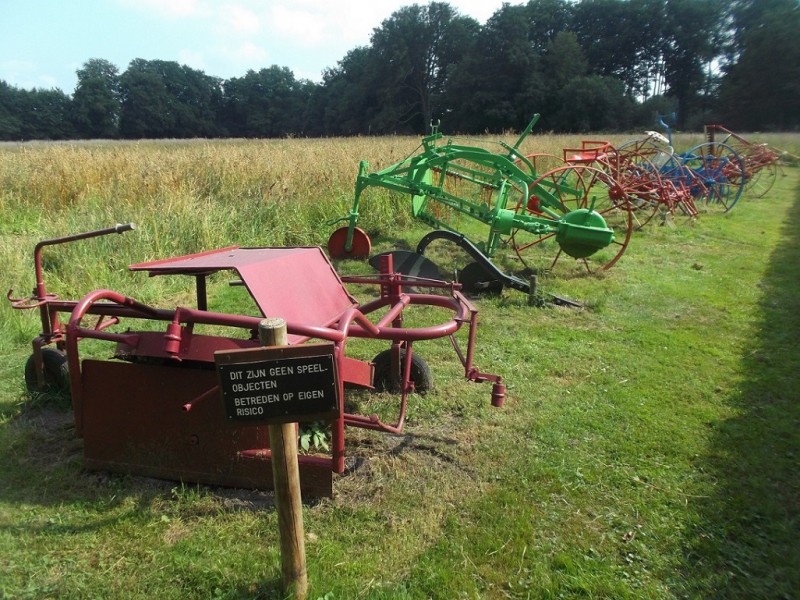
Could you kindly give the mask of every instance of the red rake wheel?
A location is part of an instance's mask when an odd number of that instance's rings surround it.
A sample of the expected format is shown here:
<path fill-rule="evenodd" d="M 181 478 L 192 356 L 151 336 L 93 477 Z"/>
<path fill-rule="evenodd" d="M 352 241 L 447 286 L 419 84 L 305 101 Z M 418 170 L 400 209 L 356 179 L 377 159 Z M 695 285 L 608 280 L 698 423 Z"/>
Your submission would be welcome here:
<path fill-rule="evenodd" d="M 604 155 L 602 160 L 596 165 L 613 178 L 627 195 L 631 207 L 635 228 L 640 229 L 651 220 L 654 215 L 661 210 L 664 197 L 664 183 L 658 168 L 650 161 L 648 157 L 638 151 L 630 150 L 624 152 L 615 150 Z"/>
<path fill-rule="evenodd" d="M 765 144 L 751 143 L 737 135 L 730 133 L 720 140 L 716 140 L 716 143 L 725 145 L 738 155 L 743 164 L 745 181 L 744 188 L 744 195 L 750 199 L 756 199 L 764 197 L 772 187 L 777 176 L 778 162 L 781 153 Z"/>
<path fill-rule="evenodd" d="M 745 149 L 740 155 L 744 163 L 746 175 L 745 192 L 748 198 L 758 199 L 763 197 L 770 191 L 777 177 L 779 154 L 771 150 L 766 146 L 760 145 L 754 148 Z"/>
<path fill-rule="evenodd" d="M 557 241 L 555 232 L 540 234 L 532 233 L 520 228 L 513 230 L 511 242 L 517 255 L 526 267 L 538 273 L 549 271 L 565 273 L 574 272 L 595 272 L 607 269 L 616 263 L 628 247 L 634 225 L 630 203 L 623 188 L 606 173 L 594 167 L 579 165 L 558 167 L 540 176 L 533 185 L 531 189 L 543 188 L 549 190 L 557 205 L 548 207 L 560 216 L 556 219 L 542 210 L 549 200 L 533 196 L 518 203 L 515 212 L 553 221 L 554 228 L 567 215 L 579 209 L 589 209 L 594 202 L 594 211 L 601 216 L 606 226 L 614 232 L 614 241 L 608 246 L 586 257 L 574 258 L 566 253 Z"/>
<path fill-rule="evenodd" d="M 644 139 L 631 141 L 620 146 L 620 153 L 635 162 L 646 161 L 646 166 L 656 170 L 661 181 L 661 186 L 656 209 L 647 220 L 634 212 L 634 217 L 641 222 L 640 228 L 657 214 L 661 214 L 664 218 L 677 212 L 692 217 L 697 216 L 697 211 L 694 205 L 693 197 L 702 196 L 705 192 L 705 185 L 695 173 L 682 164 L 681 157 L 673 153 L 671 147 L 655 138 L 649 137 Z"/>
<path fill-rule="evenodd" d="M 334 259 L 363 259 L 369 257 L 371 249 L 371 241 L 367 233 L 361 228 L 355 227 L 353 231 L 352 247 L 348 252 L 346 245 L 348 231 L 348 227 L 341 227 L 333 232 L 329 238 L 328 243 L 328 252 L 330 257 Z"/>

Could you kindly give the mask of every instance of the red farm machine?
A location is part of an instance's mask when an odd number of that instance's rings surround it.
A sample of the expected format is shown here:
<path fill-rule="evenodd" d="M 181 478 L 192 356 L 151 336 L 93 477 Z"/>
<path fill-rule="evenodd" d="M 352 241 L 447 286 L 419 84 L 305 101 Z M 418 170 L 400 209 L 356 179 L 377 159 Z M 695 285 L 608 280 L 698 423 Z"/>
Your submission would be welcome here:
<path fill-rule="evenodd" d="M 35 288 L 29 298 L 8 297 L 15 309 L 38 309 L 42 333 L 33 340 L 33 351 L 25 370 L 27 386 L 33 390 L 54 386 L 69 389 L 77 435 L 83 439 L 85 465 L 90 469 L 126 472 L 169 479 L 237 487 L 267 488 L 272 484 L 267 426 L 231 427 L 224 408 L 214 355 L 261 346 L 256 332 L 264 316 L 285 318 L 290 347 L 312 343 L 328 345 L 338 374 L 338 406 L 331 424 L 331 451 L 326 456 L 300 456 L 302 486 L 308 494 L 331 494 L 331 473 L 343 473 L 345 466 L 345 425 L 398 433 L 404 426 L 408 395 L 430 385 L 430 369 L 415 351 L 415 342 L 449 337 L 468 381 L 492 383 L 492 405 L 501 406 L 506 392 L 500 376 L 480 371 L 473 363 L 478 311 L 459 290 L 459 284 L 415 279 L 393 272 L 391 256 L 384 258 L 380 275 L 340 277 L 319 247 L 243 248 L 237 246 L 132 265 L 129 269 L 152 276 L 183 275 L 194 281 L 195 307 L 158 308 L 106 288 L 91 291 L 78 300 L 64 300 L 46 290 L 41 255 L 46 247 L 132 230 L 129 224 L 39 242 L 34 250 Z M 233 314 L 209 310 L 207 282 L 217 272 L 229 272 L 236 278 L 230 284 L 245 287 L 255 304 L 254 314 Z M 374 414 L 356 414 L 345 409 L 346 390 L 390 389 L 399 392 L 395 419 L 386 423 Z M 380 339 L 389 345 L 370 362 L 347 356 L 348 341 L 354 338 Z M 404 313 L 419 306 L 434 310 L 436 324 L 417 327 L 404 326 Z M 363 304 L 354 299 L 345 284 L 379 290 L 379 296 Z M 89 339 L 106 349 L 102 359 L 81 355 Z"/>

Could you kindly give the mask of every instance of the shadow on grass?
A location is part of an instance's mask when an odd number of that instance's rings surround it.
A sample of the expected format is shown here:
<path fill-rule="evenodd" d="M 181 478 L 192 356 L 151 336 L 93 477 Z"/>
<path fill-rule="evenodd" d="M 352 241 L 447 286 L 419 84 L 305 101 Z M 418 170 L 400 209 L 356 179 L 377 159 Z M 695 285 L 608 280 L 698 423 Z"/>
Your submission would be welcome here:
<path fill-rule="evenodd" d="M 762 286 L 761 315 L 757 339 L 742 360 L 743 381 L 740 394 L 731 400 L 735 416 L 716 424 L 709 455 L 700 458 L 699 470 L 704 473 L 714 491 L 710 497 L 699 500 L 692 513 L 695 517 L 684 543 L 684 578 L 691 597 L 718 598 L 794 598 L 800 589 L 800 348 L 800 211 L 800 192 L 782 230 L 781 242 L 771 256 Z"/>
<path fill-rule="evenodd" d="M 213 501 L 205 508 L 212 513 L 274 511 L 274 494 L 270 491 L 222 487 L 99 470 L 90 472 L 83 466 L 83 442 L 75 434 L 73 413 L 68 400 L 34 397 L 4 427 L 0 463 L 7 466 L 0 471 L 0 502 L 45 507 L 69 505 L 90 506 L 94 503 L 99 514 L 135 499 L 131 509 L 125 511 L 125 519 L 137 514 L 144 520 L 170 506 L 177 510 L 185 507 L 181 499 L 187 496 L 200 499 L 209 498 Z M 110 521 L 99 518 L 93 527 L 81 525 L 81 529 L 104 528 Z"/>

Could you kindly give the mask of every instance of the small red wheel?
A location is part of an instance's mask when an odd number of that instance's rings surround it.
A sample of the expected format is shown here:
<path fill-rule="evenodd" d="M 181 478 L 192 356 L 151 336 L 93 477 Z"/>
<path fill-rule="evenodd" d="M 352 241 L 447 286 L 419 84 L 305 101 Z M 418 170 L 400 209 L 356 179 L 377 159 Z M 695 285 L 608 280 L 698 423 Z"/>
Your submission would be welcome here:
<path fill-rule="evenodd" d="M 341 227 L 333 232 L 329 238 L 328 243 L 328 252 L 331 258 L 336 259 L 343 259 L 345 258 L 358 259 L 368 258 L 371 250 L 371 241 L 367 233 L 361 228 L 355 227 L 353 231 L 352 246 L 349 252 L 345 248 L 347 239 L 348 227 Z"/>

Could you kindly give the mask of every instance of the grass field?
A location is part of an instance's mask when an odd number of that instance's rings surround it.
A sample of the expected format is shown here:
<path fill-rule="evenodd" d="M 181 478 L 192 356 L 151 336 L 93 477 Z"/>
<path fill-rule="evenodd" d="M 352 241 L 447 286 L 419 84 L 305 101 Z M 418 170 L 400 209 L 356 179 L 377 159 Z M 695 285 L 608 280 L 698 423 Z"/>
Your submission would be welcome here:
<path fill-rule="evenodd" d="M 490 386 L 463 382 L 457 362 L 444 342 L 414 346 L 432 365 L 437 387 L 425 396 L 412 396 L 407 430 L 399 437 L 348 429 L 349 472 L 334 481 L 334 498 L 307 503 L 304 510 L 311 598 L 796 598 L 800 584 L 800 394 L 799 386 L 800 172 L 787 166 L 770 195 L 759 201 L 743 199 L 731 213 L 643 228 L 616 267 L 601 275 L 541 280 L 544 290 L 583 301 L 586 309 L 532 308 L 517 291 L 479 300 L 478 367 L 504 375 L 509 396 L 502 410 L 489 406 Z M 0 279 L 22 296 L 33 286 L 32 249 L 40 239 L 134 220 L 138 231 L 76 244 L 46 255 L 48 289 L 70 299 L 103 286 L 167 308 L 191 301 L 177 281 L 148 279 L 125 271 L 129 263 L 228 245 L 324 244 L 331 230 L 324 222 L 348 212 L 358 160 L 369 159 L 373 169 L 388 165 L 413 151 L 419 141 L 408 137 L 346 140 L 305 140 L 2 145 L 0 158 Z M 0 597 L 9 598 L 281 598 L 277 521 L 271 495 L 84 471 L 69 409 L 62 403 L 30 399 L 21 377 L 38 326 L 36 316 L 0 304 Z M 427 230 L 410 220 L 405 203 L 375 191 L 364 205 L 362 225 L 373 234 L 377 250 L 414 245 Z M 532 137 L 528 151 L 558 152 L 579 138 L 541 135 Z M 767 140 L 798 155 L 800 138 L 788 135 Z M 348 260 L 336 265 L 344 273 L 369 272 L 367 265 Z M 354 354 L 372 352 L 370 345 L 353 345 Z M 702 141 L 699 135 L 679 139 L 686 146 Z M 368 411 L 376 400 L 358 397 Z"/>

